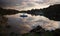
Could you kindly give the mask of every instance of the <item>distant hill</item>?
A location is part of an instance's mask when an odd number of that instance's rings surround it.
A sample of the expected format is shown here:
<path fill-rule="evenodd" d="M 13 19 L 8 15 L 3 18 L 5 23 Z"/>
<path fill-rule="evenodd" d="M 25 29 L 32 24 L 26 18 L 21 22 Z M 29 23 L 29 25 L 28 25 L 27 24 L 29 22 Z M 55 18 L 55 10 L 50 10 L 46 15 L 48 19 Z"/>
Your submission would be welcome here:
<path fill-rule="evenodd" d="M 52 5 L 47 8 L 41 9 L 34 9 L 25 11 L 21 11 L 10 9 L 6 9 L 0 8 L 0 15 L 10 15 L 20 13 L 27 13 L 33 15 L 39 15 L 44 16 L 50 19 L 51 20 L 60 21 L 60 4 L 54 4 L 56 5 Z"/>
<path fill-rule="evenodd" d="M 41 15 L 46 17 L 50 19 L 51 20 L 60 21 L 60 4 L 54 4 L 56 5 L 52 5 L 47 8 L 41 9 L 34 9 L 26 11 L 20 11 L 23 12 L 33 15 Z"/>
<path fill-rule="evenodd" d="M 21 11 L 10 9 L 4 9 L 0 7 L 0 15 L 10 15 L 15 14 L 20 12 Z"/>
<path fill-rule="evenodd" d="M 60 4 L 55 4 L 57 5 L 51 5 L 50 7 L 43 9 L 44 15 L 46 17 L 52 20 L 60 21 Z"/>

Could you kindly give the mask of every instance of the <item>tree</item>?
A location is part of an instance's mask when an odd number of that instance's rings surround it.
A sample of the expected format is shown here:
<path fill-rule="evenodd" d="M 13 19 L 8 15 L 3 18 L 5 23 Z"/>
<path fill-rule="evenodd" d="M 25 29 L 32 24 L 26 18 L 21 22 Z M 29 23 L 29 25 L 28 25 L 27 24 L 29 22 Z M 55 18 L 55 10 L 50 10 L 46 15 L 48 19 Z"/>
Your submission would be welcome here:
<path fill-rule="evenodd" d="M 54 33 L 54 36 L 60 36 L 60 29 L 56 29 Z"/>
<path fill-rule="evenodd" d="M 21 11 L 10 9 L 4 9 L 0 7 L 0 15 L 10 15 L 19 13 Z"/>
<path fill-rule="evenodd" d="M 43 9 L 44 13 L 44 16 L 52 20 L 60 21 L 60 16 L 59 18 L 60 14 L 60 4 L 54 4 L 56 5 L 52 5 L 47 8 Z"/>

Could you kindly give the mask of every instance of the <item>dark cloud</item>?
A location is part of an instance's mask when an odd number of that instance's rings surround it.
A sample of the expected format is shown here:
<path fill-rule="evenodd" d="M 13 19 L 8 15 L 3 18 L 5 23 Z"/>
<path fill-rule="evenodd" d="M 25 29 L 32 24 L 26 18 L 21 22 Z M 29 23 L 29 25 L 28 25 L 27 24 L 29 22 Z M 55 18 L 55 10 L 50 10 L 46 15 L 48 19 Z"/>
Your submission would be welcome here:
<path fill-rule="evenodd" d="M 19 9 L 25 9 L 29 8 L 32 9 L 32 7 L 35 8 L 37 7 L 37 9 L 39 5 L 41 7 L 38 8 L 41 8 L 43 6 L 45 6 L 53 4 L 60 4 L 60 0 L 0 0 L 0 7 L 8 8 Z M 43 7 L 43 8 L 44 8 L 45 7 Z"/>
<path fill-rule="evenodd" d="M 4 6 L 2 7 L 7 6 L 17 6 L 17 4 L 21 5 L 22 0 L 0 0 L 0 6 Z"/>

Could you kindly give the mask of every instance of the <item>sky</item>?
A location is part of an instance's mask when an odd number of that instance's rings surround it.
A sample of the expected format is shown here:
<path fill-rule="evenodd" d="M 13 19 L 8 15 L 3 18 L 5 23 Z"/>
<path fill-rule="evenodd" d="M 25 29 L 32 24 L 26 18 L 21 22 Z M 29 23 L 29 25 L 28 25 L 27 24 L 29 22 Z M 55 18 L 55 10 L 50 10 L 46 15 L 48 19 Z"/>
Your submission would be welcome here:
<path fill-rule="evenodd" d="M 51 5 L 56 4 L 60 4 L 60 0 L 0 0 L 0 7 L 7 8 L 5 9 L 10 9 L 23 10 L 27 10 L 36 9 L 45 8 Z"/>
<path fill-rule="evenodd" d="M 23 18 L 19 16 L 23 14 L 21 13 L 17 13 L 19 14 L 11 15 L 6 15 L 5 17 L 9 18 L 8 19 L 7 23 L 12 26 L 11 31 L 16 32 L 18 32 L 22 34 L 24 33 L 28 33 L 30 31 L 34 28 L 38 26 L 39 25 L 46 30 L 51 30 L 49 31 L 54 30 L 60 28 L 60 22 L 56 21 L 50 20 L 47 18 L 43 16 L 38 16 L 40 15 L 36 16 L 33 16 L 29 14 L 26 14 L 28 17 Z"/>

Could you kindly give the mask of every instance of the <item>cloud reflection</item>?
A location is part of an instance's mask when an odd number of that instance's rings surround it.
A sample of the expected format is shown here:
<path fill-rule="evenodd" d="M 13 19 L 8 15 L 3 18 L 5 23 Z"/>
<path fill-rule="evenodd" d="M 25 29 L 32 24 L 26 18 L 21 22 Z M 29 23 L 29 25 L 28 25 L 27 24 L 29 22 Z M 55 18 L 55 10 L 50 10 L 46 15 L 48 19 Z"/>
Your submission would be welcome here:
<path fill-rule="evenodd" d="M 18 32 L 20 32 L 20 33 L 26 33 L 28 32 L 37 26 L 40 25 L 42 28 L 44 28 L 45 30 L 55 30 L 55 29 L 59 28 L 59 25 L 57 21 L 49 20 L 49 19 L 43 16 L 40 16 L 38 15 L 38 16 L 32 16 L 33 15 L 27 14 L 29 16 L 24 18 L 20 17 L 21 14 L 23 13 L 19 13 L 14 15 L 6 15 L 7 18 L 8 18 L 8 24 L 14 27 L 13 30 L 17 31 L 17 30 L 20 30 Z M 15 28 L 15 29 L 14 28 Z M 17 30 L 16 30 L 17 29 Z"/>

